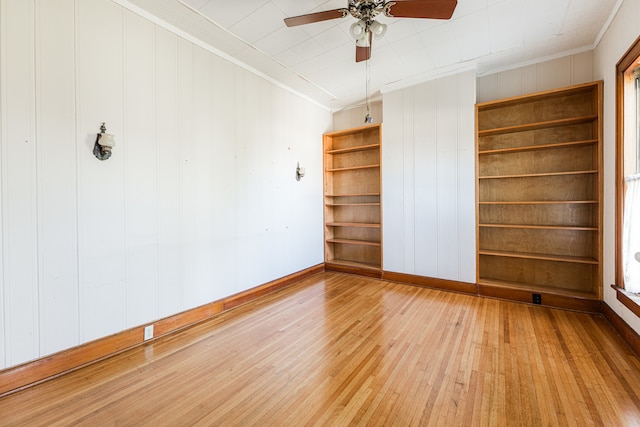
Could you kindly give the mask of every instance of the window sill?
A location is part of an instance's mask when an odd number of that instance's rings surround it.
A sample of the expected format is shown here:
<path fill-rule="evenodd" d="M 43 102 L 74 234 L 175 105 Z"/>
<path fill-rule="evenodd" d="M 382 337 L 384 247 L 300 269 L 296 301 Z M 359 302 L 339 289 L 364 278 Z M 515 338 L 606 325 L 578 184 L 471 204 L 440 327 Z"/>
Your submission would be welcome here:
<path fill-rule="evenodd" d="M 619 287 L 615 285 L 610 286 L 616 291 L 617 299 L 626 307 L 633 312 L 636 316 L 640 317 L 640 295 L 630 293 Z"/>

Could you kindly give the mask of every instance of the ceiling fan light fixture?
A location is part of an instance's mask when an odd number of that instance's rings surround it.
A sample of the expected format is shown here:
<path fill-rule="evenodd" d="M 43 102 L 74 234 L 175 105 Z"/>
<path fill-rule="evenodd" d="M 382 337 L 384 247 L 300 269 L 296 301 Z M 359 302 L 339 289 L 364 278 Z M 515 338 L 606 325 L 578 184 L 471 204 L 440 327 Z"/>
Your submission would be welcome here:
<path fill-rule="evenodd" d="M 369 30 L 367 30 L 362 34 L 364 35 L 360 38 L 356 40 L 356 46 L 358 47 L 362 47 L 367 48 L 371 47 L 371 42 L 370 44 L 371 38 L 371 34 Z"/>
<path fill-rule="evenodd" d="M 387 30 L 387 25 L 375 21 L 376 17 L 381 14 L 387 17 L 395 18 L 451 19 L 459 0 L 346 0 L 348 7 L 311 13 L 299 16 L 284 18 L 284 24 L 289 27 L 342 18 L 350 15 L 358 21 L 350 26 L 349 33 L 356 42 L 356 62 L 367 61 L 371 56 L 371 46 L 373 38 L 379 39 L 383 37 Z"/>
<path fill-rule="evenodd" d="M 350 30 L 350 34 L 355 40 L 359 40 L 363 39 L 367 30 L 367 28 L 366 23 L 362 20 L 360 20 L 351 25 Z"/>
<path fill-rule="evenodd" d="M 377 39 L 375 40 L 381 39 L 385 34 L 387 30 L 387 25 L 385 24 L 380 23 L 376 21 L 373 21 L 370 26 L 370 30 L 375 38 Z"/>

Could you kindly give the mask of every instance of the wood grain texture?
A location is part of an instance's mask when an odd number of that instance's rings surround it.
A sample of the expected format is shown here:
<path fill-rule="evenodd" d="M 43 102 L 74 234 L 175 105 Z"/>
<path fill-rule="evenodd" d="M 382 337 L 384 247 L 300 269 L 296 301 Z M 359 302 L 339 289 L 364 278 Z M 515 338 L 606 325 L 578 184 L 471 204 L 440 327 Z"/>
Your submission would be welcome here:
<path fill-rule="evenodd" d="M 640 355 L 640 336 L 610 307 L 603 301 L 601 310 L 603 315 L 610 323 L 622 338 L 633 351 L 636 355 Z"/>
<path fill-rule="evenodd" d="M 380 159 L 381 155 L 380 124 L 355 128 L 344 131 L 332 132 L 323 134 L 324 167 L 323 173 L 325 202 L 324 213 L 325 235 L 325 262 L 329 263 L 362 265 L 369 275 L 372 267 L 379 271 L 374 275 L 379 277 L 382 259 L 381 206 L 380 202 L 381 176 Z"/>
<path fill-rule="evenodd" d="M 477 104 L 477 220 L 477 280 L 481 283 L 488 281 L 514 282 L 514 299 L 521 300 L 521 284 L 545 292 L 550 288 L 557 288 L 564 297 L 567 291 L 574 291 L 579 300 L 585 292 L 591 300 L 601 299 L 603 198 L 602 165 L 602 81 L 528 95 Z M 504 289 L 496 289 L 504 298 L 507 293 Z"/>
<path fill-rule="evenodd" d="M 276 294 L 268 295 L 194 326 L 57 379 L 0 399 L 0 414 L 5 425 L 279 425 L 392 425 L 407 426 L 430 425 L 637 425 L 640 421 L 640 363 L 602 316 L 571 312 L 446 292 L 344 274 L 324 273 L 307 279 Z"/>
<path fill-rule="evenodd" d="M 25 387 L 57 376 L 94 362 L 119 353 L 130 348 L 144 343 L 144 324 L 104 338 L 100 339 L 24 364 L 15 367 L 0 371 L 0 397 L 4 395 Z M 153 322 L 154 326 L 154 337 L 160 337 L 210 318 L 221 312 L 235 307 L 291 285 L 297 281 L 324 271 L 324 265 L 320 264 L 304 270 L 214 302 Z"/>
<path fill-rule="evenodd" d="M 441 279 L 388 271 L 383 271 L 383 277 L 385 280 L 436 289 L 465 293 L 465 294 L 476 295 L 478 294 L 478 286 L 474 284 L 456 281 Z"/>
<path fill-rule="evenodd" d="M 546 293 L 543 287 L 523 286 L 518 288 L 516 284 L 512 283 L 500 285 L 498 284 L 482 283 L 478 285 L 478 292 L 480 296 L 502 299 L 512 301 L 522 302 L 531 304 L 534 293 L 541 296 L 541 305 L 548 307 L 552 307 L 591 313 L 595 314 L 600 313 L 601 305 L 601 301 L 596 298 L 584 296 L 580 297 L 576 293 L 564 294 L 560 293 L 562 289 L 552 288 L 547 288 Z"/>

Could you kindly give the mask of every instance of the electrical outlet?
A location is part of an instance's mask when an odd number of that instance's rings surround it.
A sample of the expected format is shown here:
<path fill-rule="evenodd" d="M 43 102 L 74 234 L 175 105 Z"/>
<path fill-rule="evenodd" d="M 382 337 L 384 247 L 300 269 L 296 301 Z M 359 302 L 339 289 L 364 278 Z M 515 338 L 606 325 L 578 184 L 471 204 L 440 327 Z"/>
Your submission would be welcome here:
<path fill-rule="evenodd" d="M 153 338 L 154 334 L 154 327 L 153 325 L 149 325 L 144 328 L 144 339 L 145 341 Z"/>
<path fill-rule="evenodd" d="M 536 293 L 532 294 L 532 300 L 533 304 L 541 304 L 542 302 L 541 294 L 537 294 Z"/>

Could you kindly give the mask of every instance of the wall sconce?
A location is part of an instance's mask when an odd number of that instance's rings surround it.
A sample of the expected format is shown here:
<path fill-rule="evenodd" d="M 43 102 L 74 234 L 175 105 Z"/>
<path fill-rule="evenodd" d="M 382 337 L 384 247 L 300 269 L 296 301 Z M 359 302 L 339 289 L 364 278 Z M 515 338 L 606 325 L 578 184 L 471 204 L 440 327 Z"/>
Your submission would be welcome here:
<path fill-rule="evenodd" d="M 296 172 L 296 180 L 299 181 L 300 181 L 302 177 L 304 177 L 306 172 L 305 169 L 300 167 L 299 162 L 297 163 Z"/>
<path fill-rule="evenodd" d="M 115 140 L 113 135 L 106 132 L 105 122 L 103 122 L 100 128 L 100 133 L 98 133 L 96 139 L 93 150 L 93 154 L 100 160 L 106 160 L 110 158 L 112 149 L 115 145 Z"/>

